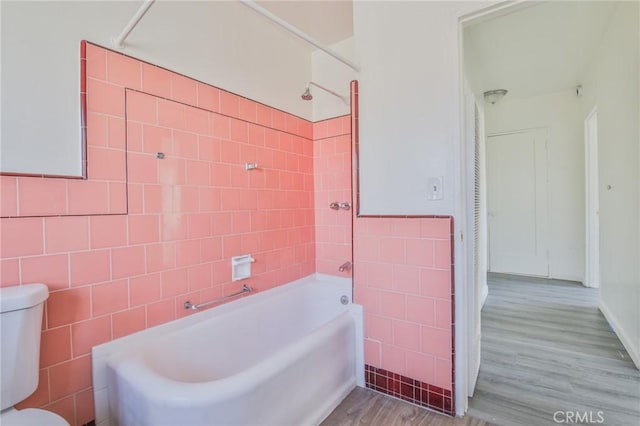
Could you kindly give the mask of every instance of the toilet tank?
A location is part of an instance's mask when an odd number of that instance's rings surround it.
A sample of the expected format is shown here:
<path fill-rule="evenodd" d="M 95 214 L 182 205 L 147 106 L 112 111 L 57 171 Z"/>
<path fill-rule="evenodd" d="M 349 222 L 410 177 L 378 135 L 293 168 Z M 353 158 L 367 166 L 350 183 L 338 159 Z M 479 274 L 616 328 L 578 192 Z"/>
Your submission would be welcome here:
<path fill-rule="evenodd" d="M 48 288 L 43 284 L 28 284 L 20 286 L 0 288 L 0 358 L 1 362 L 0 375 L 1 396 L 0 401 L 2 410 L 12 406 L 25 399 L 35 391 L 38 384 L 41 329 L 42 325 L 43 305 L 48 296 Z"/>

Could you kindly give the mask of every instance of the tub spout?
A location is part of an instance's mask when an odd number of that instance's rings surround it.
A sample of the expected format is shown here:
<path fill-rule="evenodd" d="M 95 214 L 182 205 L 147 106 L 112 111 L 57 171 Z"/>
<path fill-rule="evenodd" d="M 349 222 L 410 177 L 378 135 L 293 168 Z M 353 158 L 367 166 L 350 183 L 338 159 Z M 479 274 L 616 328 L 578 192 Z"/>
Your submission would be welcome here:
<path fill-rule="evenodd" d="M 352 269 L 352 265 L 350 261 L 347 261 L 339 267 L 339 272 L 342 272 L 349 271 Z"/>

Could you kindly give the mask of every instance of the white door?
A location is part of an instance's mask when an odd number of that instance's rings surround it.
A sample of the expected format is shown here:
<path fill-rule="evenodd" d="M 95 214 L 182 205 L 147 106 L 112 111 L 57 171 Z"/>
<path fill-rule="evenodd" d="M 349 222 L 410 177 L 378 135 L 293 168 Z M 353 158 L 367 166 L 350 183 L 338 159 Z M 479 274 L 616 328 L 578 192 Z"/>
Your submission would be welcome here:
<path fill-rule="evenodd" d="M 600 272 L 599 267 L 599 225 L 598 158 L 597 121 L 597 113 L 595 108 L 588 116 L 585 121 L 585 157 L 586 171 L 586 238 L 585 281 L 584 285 L 588 287 L 599 287 Z"/>
<path fill-rule="evenodd" d="M 548 226 L 546 130 L 527 130 L 507 134 L 489 135 L 487 139 L 487 176 L 490 271 L 495 272 L 548 277 L 549 272 L 547 231 Z"/>
<path fill-rule="evenodd" d="M 481 121 L 480 113 L 476 105 L 475 97 L 469 92 L 465 97 L 466 115 L 466 158 L 468 170 L 474 170 L 467 177 L 466 188 L 467 194 L 466 205 L 472 207 L 467 215 L 466 233 L 474 238 L 467 239 L 466 251 L 466 280 L 469 284 L 468 288 L 470 300 L 468 316 L 468 325 L 470 332 L 468 347 L 469 352 L 467 369 L 468 379 L 468 395 L 473 396 L 480 366 L 481 356 L 481 311 L 483 299 L 483 291 L 486 286 L 486 265 L 483 261 L 484 251 L 480 247 L 482 241 L 486 246 L 486 236 L 483 232 L 485 223 L 482 219 L 486 216 L 484 200 L 482 174 L 483 167 L 481 153 L 482 144 Z"/>

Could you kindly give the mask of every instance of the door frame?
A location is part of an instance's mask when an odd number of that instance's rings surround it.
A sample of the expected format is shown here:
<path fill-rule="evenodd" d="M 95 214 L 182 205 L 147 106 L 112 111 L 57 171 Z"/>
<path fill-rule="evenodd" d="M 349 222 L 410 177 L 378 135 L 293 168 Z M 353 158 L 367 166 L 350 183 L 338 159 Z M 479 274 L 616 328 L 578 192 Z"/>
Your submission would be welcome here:
<path fill-rule="evenodd" d="M 465 102 L 463 39 L 463 30 L 467 26 L 530 7 L 537 3 L 522 0 L 512 0 L 490 5 L 467 14 L 451 16 L 451 28 L 457 28 L 457 55 L 458 83 L 455 96 L 457 111 L 455 119 L 455 137 L 457 141 L 454 145 L 454 187 L 457 188 L 454 203 L 455 218 L 454 251 L 455 301 L 454 378 L 455 411 L 458 416 L 464 415 L 468 407 L 468 399 L 472 393 L 469 389 L 474 373 L 471 367 L 474 363 L 472 350 L 476 327 L 473 314 L 477 300 L 474 300 L 474 281 L 468 279 L 469 273 L 467 269 L 469 256 L 473 256 L 473 238 L 464 238 L 469 235 L 468 222 L 473 220 L 473 199 L 469 199 L 467 185 L 474 170 L 468 166 L 468 154 L 469 149 L 465 135 L 467 109 Z M 486 243 L 486 239 L 479 242 L 481 248 Z"/>
<path fill-rule="evenodd" d="M 585 276 L 584 283 L 585 287 L 599 288 L 600 284 L 600 261 L 599 238 L 599 184 L 598 151 L 597 112 L 597 106 L 594 107 L 587 116 L 584 121 L 585 157 Z M 594 119 L 595 127 L 595 132 L 591 133 L 589 124 Z"/>

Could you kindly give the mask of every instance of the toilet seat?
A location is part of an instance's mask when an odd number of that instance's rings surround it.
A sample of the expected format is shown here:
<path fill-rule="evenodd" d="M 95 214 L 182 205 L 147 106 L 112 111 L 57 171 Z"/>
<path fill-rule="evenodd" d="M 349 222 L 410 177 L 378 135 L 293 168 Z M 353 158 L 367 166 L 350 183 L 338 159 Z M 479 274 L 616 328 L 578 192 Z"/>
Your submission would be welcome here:
<path fill-rule="evenodd" d="M 3 426 L 69 426 L 69 423 L 62 417 L 52 412 L 40 409 L 34 409 L 33 408 L 20 410 L 10 409 L 0 415 L 0 424 Z"/>

